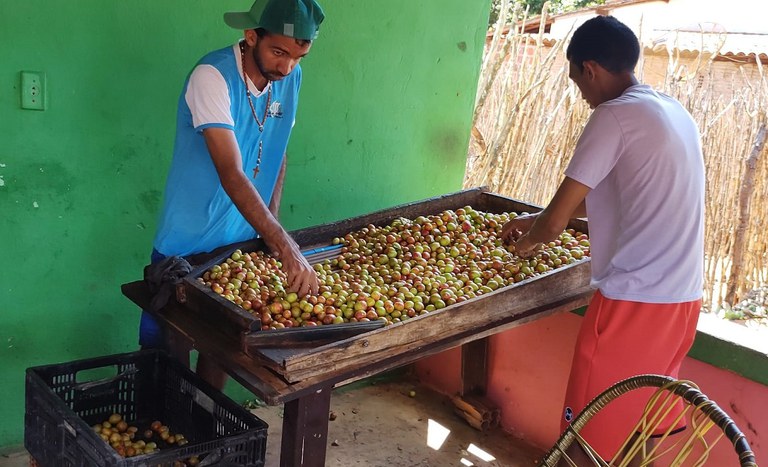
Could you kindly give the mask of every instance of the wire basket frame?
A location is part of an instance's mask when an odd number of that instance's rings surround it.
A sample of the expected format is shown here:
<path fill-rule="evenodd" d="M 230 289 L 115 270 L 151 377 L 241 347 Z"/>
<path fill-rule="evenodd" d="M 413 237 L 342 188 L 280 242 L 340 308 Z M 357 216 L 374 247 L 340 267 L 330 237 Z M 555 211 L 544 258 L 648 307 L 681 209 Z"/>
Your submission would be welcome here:
<path fill-rule="evenodd" d="M 618 382 L 593 399 L 579 414 L 562 434 L 554 446 L 543 458 L 542 465 L 549 467 L 555 467 L 564 455 L 566 451 L 576 440 L 593 458 L 594 465 L 601 466 L 613 465 L 601 459 L 579 434 L 592 417 L 610 402 L 624 394 L 634 390 L 650 387 L 659 388 L 652 397 L 641 420 L 629 435 L 620 452 L 627 447 L 636 450 L 637 446 L 629 447 L 629 441 L 636 433 L 649 432 L 647 416 L 655 410 L 668 412 L 671 407 L 668 403 L 673 394 L 678 396 L 700 416 L 699 421 L 694 420 L 694 426 L 704 418 L 707 423 L 720 429 L 733 446 L 738 456 L 741 467 L 757 467 L 756 458 L 745 437 L 732 419 L 713 401 L 700 391 L 694 383 L 659 375 L 639 375 Z M 683 449 L 691 450 L 691 441 L 684 444 Z M 665 394 L 670 397 L 659 403 L 659 399 Z M 655 417 L 659 422 L 666 414 Z"/>

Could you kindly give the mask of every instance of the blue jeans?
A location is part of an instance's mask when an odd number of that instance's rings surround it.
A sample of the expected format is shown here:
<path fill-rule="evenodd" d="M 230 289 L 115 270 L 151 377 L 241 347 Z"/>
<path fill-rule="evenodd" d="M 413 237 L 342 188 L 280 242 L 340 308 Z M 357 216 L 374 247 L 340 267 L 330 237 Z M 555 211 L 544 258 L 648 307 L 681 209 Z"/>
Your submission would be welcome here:
<path fill-rule="evenodd" d="M 160 349 L 165 348 L 164 335 L 162 327 L 156 319 L 147 311 L 142 311 L 139 332 L 139 344 L 144 349 Z M 160 261 L 166 257 L 153 248 L 151 255 L 151 263 L 153 264 Z"/>

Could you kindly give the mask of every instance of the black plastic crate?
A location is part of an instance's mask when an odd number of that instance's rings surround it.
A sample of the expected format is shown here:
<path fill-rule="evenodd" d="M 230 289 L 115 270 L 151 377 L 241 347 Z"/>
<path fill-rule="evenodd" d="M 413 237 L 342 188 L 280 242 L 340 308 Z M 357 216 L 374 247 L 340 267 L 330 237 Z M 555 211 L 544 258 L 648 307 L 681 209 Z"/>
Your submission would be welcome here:
<path fill-rule="evenodd" d="M 175 467 L 191 457 L 198 456 L 202 465 L 231 466 L 263 466 L 265 461 L 267 424 L 205 382 L 187 368 L 161 351 L 141 351 L 58 364 L 29 368 L 26 373 L 25 447 L 40 467 L 80 467 L 87 466 L 136 467 L 140 466 Z M 108 419 L 112 413 L 119 413 L 134 426 L 147 427 L 156 419 L 171 427 L 172 432 L 184 434 L 189 443 L 183 446 L 167 447 L 149 454 L 123 458 L 94 432 L 92 426 Z M 94 374 L 109 372 L 106 377 Z"/>

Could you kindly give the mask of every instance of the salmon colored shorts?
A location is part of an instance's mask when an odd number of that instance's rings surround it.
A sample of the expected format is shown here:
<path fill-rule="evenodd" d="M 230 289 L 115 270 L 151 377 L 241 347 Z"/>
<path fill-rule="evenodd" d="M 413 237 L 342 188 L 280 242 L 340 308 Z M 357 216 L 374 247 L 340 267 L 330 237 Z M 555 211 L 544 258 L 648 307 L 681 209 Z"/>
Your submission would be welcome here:
<path fill-rule="evenodd" d="M 626 378 L 642 374 L 659 374 L 677 378 L 681 363 L 691 347 L 695 337 L 697 323 L 701 307 L 701 300 L 691 302 L 664 304 L 644 303 L 607 299 L 598 290 L 590 303 L 578 335 L 566 396 L 561 426 L 563 430 L 592 399 L 614 384 Z M 613 400 L 588 421 L 580 433 L 605 460 L 613 459 L 617 451 L 642 415 L 654 388 L 631 391 Z M 679 403 L 656 433 L 663 434 L 683 409 Z M 684 429 L 684 421 L 674 429 Z"/>

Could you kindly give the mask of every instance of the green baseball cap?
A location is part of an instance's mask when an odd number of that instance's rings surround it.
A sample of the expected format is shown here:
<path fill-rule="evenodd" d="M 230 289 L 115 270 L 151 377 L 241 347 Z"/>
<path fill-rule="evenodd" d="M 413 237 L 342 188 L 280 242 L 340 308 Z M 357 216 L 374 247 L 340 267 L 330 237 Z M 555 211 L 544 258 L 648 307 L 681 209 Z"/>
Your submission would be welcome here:
<path fill-rule="evenodd" d="M 224 14 L 224 22 L 232 28 L 242 30 L 262 28 L 270 32 L 302 40 L 313 40 L 317 37 L 320 25 L 324 18 L 323 10 L 315 0 L 256 0 L 248 12 L 229 12 Z"/>

